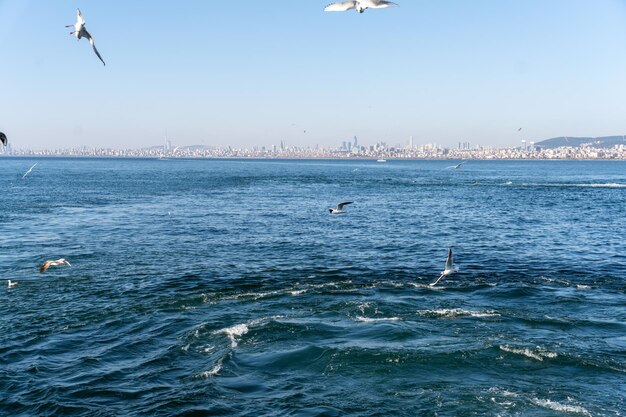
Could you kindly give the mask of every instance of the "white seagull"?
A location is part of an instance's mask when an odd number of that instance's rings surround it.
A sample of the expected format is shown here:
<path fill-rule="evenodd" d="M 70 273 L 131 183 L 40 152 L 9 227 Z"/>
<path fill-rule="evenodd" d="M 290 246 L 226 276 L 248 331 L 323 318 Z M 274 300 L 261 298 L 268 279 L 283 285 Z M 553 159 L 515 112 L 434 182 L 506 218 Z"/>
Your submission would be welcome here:
<path fill-rule="evenodd" d="M 43 263 L 40 267 L 39 271 L 42 273 L 46 272 L 47 269 L 51 266 L 67 265 L 71 267 L 72 266 L 68 261 L 63 258 L 54 261 L 50 260 L 49 260 Z"/>
<path fill-rule="evenodd" d="M 68 25 L 65 27 L 74 27 L 75 31 L 70 33 L 70 35 L 75 35 L 78 40 L 79 40 L 83 37 L 87 38 L 92 46 L 95 53 L 105 66 L 106 65 L 95 46 L 93 38 L 90 33 L 86 30 L 85 21 L 80 10 L 81 9 L 77 9 L 77 22 L 73 25 Z"/>
<path fill-rule="evenodd" d="M 454 169 L 457 170 L 461 168 L 465 163 L 465 161 L 462 162 L 454 166 Z"/>
<path fill-rule="evenodd" d="M 18 282 L 14 281 L 8 280 L 7 284 L 8 288 L 15 288 L 17 286 Z"/>
<path fill-rule="evenodd" d="M 323 11 L 328 12 L 355 10 L 360 13 L 363 13 L 366 9 L 370 8 L 374 9 L 381 8 L 387 8 L 397 6 L 397 4 L 390 1 L 382 0 L 358 0 L 352 1 L 337 2 L 327 5 Z"/>
<path fill-rule="evenodd" d="M 27 172 L 23 175 L 22 179 L 23 179 L 30 173 L 31 173 L 34 168 L 38 163 L 36 163 L 30 167 Z"/>
<path fill-rule="evenodd" d="M 453 256 L 451 248 L 449 248 L 446 262 L 444 271 L 442 271 L 439 277 L 434 283 L 430 284 L 431 288 L 437 285 L 441 279 L 454 273 L 458 272 L 458 268 L 454 267 L 453 262 Z"/>
<path fill-rule="evenodd" d="M 338 204 L 336 208 L 329 208 L 329 213 L 332 214 L 342 214 L 346 213 L 343 209 L 346 205 L 353 204 L 353 202 L 345 202 Z"/>

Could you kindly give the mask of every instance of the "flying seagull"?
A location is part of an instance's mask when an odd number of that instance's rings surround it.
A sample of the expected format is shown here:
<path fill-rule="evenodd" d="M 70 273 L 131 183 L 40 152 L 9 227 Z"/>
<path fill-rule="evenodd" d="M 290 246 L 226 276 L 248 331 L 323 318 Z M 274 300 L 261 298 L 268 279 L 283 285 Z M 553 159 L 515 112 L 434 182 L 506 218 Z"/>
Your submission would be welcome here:
<path fill-rule="evenodd" d="M 327 5 L 323 11 L 328 12 L 355 10 L 360 13 L 363 13 L 366 9 L 371 8 L 373 9 L 378 8 L 387 8 L 397 6 L 397 4 L 390 1 L 382 0 L 359 0 L 355 1 L 351 1 L 337 2 Z"/>
<path fill-rule="evenodd" d="M 18 282 L 9 280 L 7 282 L 7 286 L 10 290 L 10 288 L 15 288 L 17 286 Z"/>
<path fill-rule="evenodd" d="M 518 131 L 522 131 L 523 128 L 521 126 L 518 130 Z"/>
<path fill-rule="evenodd" d="M 0 142 L 5 146 L 7 146 L 8 142 L 7 136 L 4 133 L 0 132 Z"/>
<path fill-rule="evenodd" d="M 453 256 L 451 248 L 449 248 L 446 262 L 444 271 L 442 271 L 439 277 L 434 283 L 430 284 L 431 288 L 437 285 L 441 279 L 456 272 L 458 272 L 458 270 L 453 264 Z"/>
<path fill-rule="evenodd" d="M 460 169 L 465 162 L 465 161 L 462 162 L 454 166 L 455 171 L 456 170 Z"/>
<path fill-rule="evenodd" d="M 38 163 L 36 163 L 30 167 L 27 172 L 23 175 L 22 179 L 23 179 L 30 173 L 31 173 L 34 168 Z"/>
<path fill-rule="evenodd" d="M 86 30 L 85 21 L 80 10 L 81 9 L 77 9 L 77 22 L 73 25 L 68 25 L 65 27 L 74 27 L 75 31 L 70 33 L 70 35 L 75 35 L 78 40 L 79 40 L 83 37 L 87 38 L 92 46 L 95 53 L 105 66 L 106 65 L 95 46 L 93 38 L 90 33 Z"/>
<path fill-rule="evenodd" d="M 46 272 L 49 267 L 52 266 L 67 265 L 71 267 L 72 265 L 67 261 L 63 258 L 53 261 L 49 260 L 43 263 L 40 267 L 39 271 L 42 273 Z"/>
<path fill-rule="evenodd" d="M 332 214 L 342 214 L 346 213 L 343 209 L 346 205 L 353 204 L 353 202 L 345 202 L 338 204 L 336 208 L 329 208 L 329 213 Z"/>

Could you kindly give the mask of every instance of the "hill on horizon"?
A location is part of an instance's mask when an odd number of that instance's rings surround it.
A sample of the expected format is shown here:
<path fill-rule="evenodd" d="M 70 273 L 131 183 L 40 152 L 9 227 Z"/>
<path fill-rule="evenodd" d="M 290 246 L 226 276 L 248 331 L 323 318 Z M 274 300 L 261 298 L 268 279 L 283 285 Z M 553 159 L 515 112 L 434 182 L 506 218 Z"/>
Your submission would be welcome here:
<path fill-rule="evenodd" d="M 549 139 L 536 143 L 535 146 L 542 149 L 551 149 L 561 147 L 579 147 L 582 145 L 588 145 L 597 148 L 610 148 L 620 144 L 626 144 L 625 136 L 608 136 L 604 137 L 558 137 Z"/>

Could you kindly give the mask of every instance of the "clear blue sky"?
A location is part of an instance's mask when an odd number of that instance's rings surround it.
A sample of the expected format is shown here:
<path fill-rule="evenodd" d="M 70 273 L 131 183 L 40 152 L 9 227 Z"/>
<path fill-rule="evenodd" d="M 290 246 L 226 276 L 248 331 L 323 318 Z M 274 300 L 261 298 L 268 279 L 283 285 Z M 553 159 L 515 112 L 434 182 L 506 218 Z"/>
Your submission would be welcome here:
<path fill-rule="evenodd" d="M 491 145 L 505 145 L 562 135 L 596 136 L 626 133 L 626 0 L 398 0 L 400 8 L 354 13 L 322 13 L 329 0 L 272 0 L 259 7 L 258 1 L 178 1 L 0 0 L 0 127 L 19 149 L 80 146 L 138 147 L 161 143 L 166 128 L 175 145 L 271 145 L 285 139 L 289 144 L 334 145 L 358 135 L 361 143 L 405 143 L 412 134 L 416 143 L 451 145 L 461 141 Z M 75 23 L 75 7 L 80 7 L 107 67 L 102 66 L 85 39 L 78 43 L 63 25 Z"/>

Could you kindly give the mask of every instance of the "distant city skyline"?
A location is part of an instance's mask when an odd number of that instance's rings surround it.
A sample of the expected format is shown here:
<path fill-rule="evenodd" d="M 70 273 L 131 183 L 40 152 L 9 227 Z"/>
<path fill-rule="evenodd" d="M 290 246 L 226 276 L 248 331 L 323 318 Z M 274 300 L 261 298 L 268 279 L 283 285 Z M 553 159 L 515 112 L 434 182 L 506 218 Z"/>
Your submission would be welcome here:
<path fill-rule="evenodd" d="M 294 0 L 276 0 L 260 9 L 249 2 L 153 1 L 149 5 L 113 0 L 105 3 L 51 2 L 43 0 L 1 0 L 0 5 L 0 46 L 3 51 L 0 126 L 15 148 L 38 149 L 82 147 L 138 148 L 162 144 L 166 129 L 173 146 L 272 146 L 284 141 L 291 146 L 332 147 L 357 136 L 361 144 L 408 144 L 411 135 L 415 144 L 432 143 L 455 148 L 460 141 L 487 146 L 510 147 L 559 136 L 607 136 L 626 131 L 623 99 L 626 95 L 626 3 L 621 0 L 564 0 L 419 2 L 403 0 L 398 8 L 367 13 L 326 14 L 321 11 L 328 1 L 309 0 L 294 7 Z M 80 7 L 107 66 L 103 67 L 85 40 L 77 43 L 63 26 L 74 23 L 76 7 Z M 30 33 L 19 29 L 27 20 Z"/>

